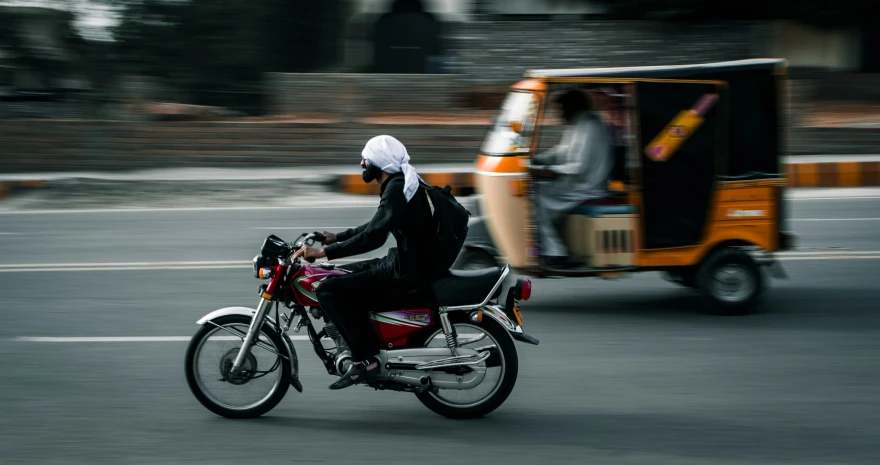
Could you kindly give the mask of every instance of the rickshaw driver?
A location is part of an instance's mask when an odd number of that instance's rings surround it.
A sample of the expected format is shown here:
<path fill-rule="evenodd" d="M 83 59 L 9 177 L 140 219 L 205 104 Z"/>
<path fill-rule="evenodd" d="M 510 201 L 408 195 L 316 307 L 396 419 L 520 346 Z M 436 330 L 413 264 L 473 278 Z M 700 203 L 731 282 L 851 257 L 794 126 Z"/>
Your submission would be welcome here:
<path fill-rule="evenodd" d="M 532 157 L 530 171 L 534 179 L 536 222 L 538 230 L 541 260 L 543 265 L 555 268 L 570 268 L 580 265 L 569 254 L 556 227 L 569 211 L 586 201 L 608 197 L 608 183 L 613 165 L 612 140 L 610 132 L 599 116 L 593 110 L 591 102 L 582 91 L 570 90 L 555 100 L 560 104 L 566 125 L 560 144 L 545 152 Z"/>

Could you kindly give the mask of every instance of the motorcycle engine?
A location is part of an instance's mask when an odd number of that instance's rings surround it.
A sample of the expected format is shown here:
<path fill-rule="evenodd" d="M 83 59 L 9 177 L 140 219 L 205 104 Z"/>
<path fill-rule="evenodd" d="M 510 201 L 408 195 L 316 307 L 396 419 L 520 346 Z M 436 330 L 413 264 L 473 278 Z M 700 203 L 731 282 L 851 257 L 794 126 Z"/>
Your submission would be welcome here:
<path fill-rule="evenodd" d="M 329 337 L 335 342 L 337 349 L 337 354 L 348 349 L 348 347 L 345 341 L 342 337 L 338 330 L 332 322 L 327 322 L 324 329 L 328 337 Z"/>
<path fill-rule="evenodd" d="M 338 353 L 335 359 L 334 364 L 337 373 L 341 376 L 345 374 L 351 366 L 353 361 L 350 351 L 346 350 Z"/>
<path fill-rule="evenodd" d="M 329 338 L 330 337 L 336 344 L 336 353 L 334 365 L 339 375 L 345 374 L 352 364 L 352 357 L 347 345 L 338 330 L 332 322 L 327 322 L 324 328 L 324 330 Z"/>
<path fill-rule="evenodd" d="M 334 358 L 334 365 L 335 369 L 340 376 L 346 373 L 352 364 L 352 356 L 347 344 L 339 332 L 335 325 L 324 316 L 319 307 L 310 307 L 309 311 L 312 317 L 316 319 L 322 319 L 325 321 L 324 332 L 326 336 L 333 340 L 336 346 Z"/>

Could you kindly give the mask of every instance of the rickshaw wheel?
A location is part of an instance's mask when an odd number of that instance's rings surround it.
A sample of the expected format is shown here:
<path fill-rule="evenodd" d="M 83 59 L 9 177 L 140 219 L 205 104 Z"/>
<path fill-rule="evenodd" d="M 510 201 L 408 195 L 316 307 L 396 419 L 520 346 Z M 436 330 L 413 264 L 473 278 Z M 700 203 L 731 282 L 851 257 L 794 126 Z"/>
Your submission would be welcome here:
<path fill-rule="evenodd" d="M 753 311 L 765 289 L 765 277 L 762 269 L 745 251 L 731 247 L 724 247 L 713 252 L 703 261 L 697 273 L 696 280 L 697 287 L 704 301 L 713 313 L 724 315 L 743 315 Z"/>

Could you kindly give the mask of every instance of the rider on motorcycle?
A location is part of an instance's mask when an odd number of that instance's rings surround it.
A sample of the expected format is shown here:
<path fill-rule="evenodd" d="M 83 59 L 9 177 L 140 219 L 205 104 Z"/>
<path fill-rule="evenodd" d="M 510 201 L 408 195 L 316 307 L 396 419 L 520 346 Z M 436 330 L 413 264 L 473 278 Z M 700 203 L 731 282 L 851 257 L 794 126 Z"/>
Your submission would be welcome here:
<path fill-rule="evenodd" d="M 358 227 L 336 234 L 325 232 L 324 249 L 305 246 L 296 253 L 308 259 L 325 257 L 330 260 L 362 254 L 378 249 L 386 242 L 389 233 L 394 235 L 397 245 L 385 257 L 354 263 L 343 267 L 353 273 L 331 278 L 321 283 L 316 292 L 321 308 L 338 329 L 350 348 L 354 362 L 349 370 L 337 381 L 330 385 L 330 389 L 340 389 L 367 381 L 380 372 L 377 357 L 379 344 L 369 322 L 369 309 L 364 303 L 407 293 L 425 286 L 430 276 L 436 273 L 432 251 L 436 236 L 432 213 L 425 190 L 420 185 L 420 178 L 409 163 L 410 158 L 403 144 L 394 137 L 383 135 L 372 138 L 363 149 L 361 162 L 363 180 L 367 183 L 375 181 L 381 185 L 380 202 L 377 212 L 369 222 Z"/>

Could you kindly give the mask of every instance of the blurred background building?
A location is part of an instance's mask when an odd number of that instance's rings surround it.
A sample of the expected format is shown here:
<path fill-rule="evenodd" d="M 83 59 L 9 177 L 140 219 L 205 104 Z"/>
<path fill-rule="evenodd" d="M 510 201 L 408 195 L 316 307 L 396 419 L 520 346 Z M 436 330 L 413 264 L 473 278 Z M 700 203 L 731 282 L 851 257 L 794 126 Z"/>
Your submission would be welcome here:
<path fill-rule="evenodd" d="M 816 125 L 831 118 L 860 121 L 860 115 L 876 115 L 880 98 L 880 10 L 874 0 L 696 2 L 689 0 L 311 0 L 254 0 L 247 2 L 168 0 L 0 1 L 0 119 L 32 118 L 138 122 L 187 120 L 282 121 L 299 124 L 372 124 L 377 117 L 409 126 L 450 118 L 486 125 L 508 87 L 530 68 L 656 65 L 706 62 L 770 56 L 787 58 L 791 66 L 793 126 Z M 792 151 L 869 150 L 878 139 L 875 130 L 858 133 L 863 146 L 814 147 L 816 141 L 793 133 Z M 482 126 L 467 134 L 463 126 L 449 136 L 469 148 L 481 137 Z M 317 157 L 322 148 L 304 143 L 305 129 L 285 144 L 305 144 L 303 149 Z M 375 128 L 365 127 L 332 133 L 356 140 Z M 261 153 L 245 144 L 238 152 L 244 161 L 249 153 Z M 211 152 L 206 148 L 180 148 L 177 153 Z M 852 139 L 853 134 L 834 134 L 835 143 Z M 3 155 L 31 153 L 22 146 Z M 334 146 L 339 154 L 351 149 L 347 146 Z M 118 152 L 128 146 L 108 144 Z M 441 159 L 447 151 L 430 154 Z M 76 146 L 70 141 L 55 145 Z"/>

